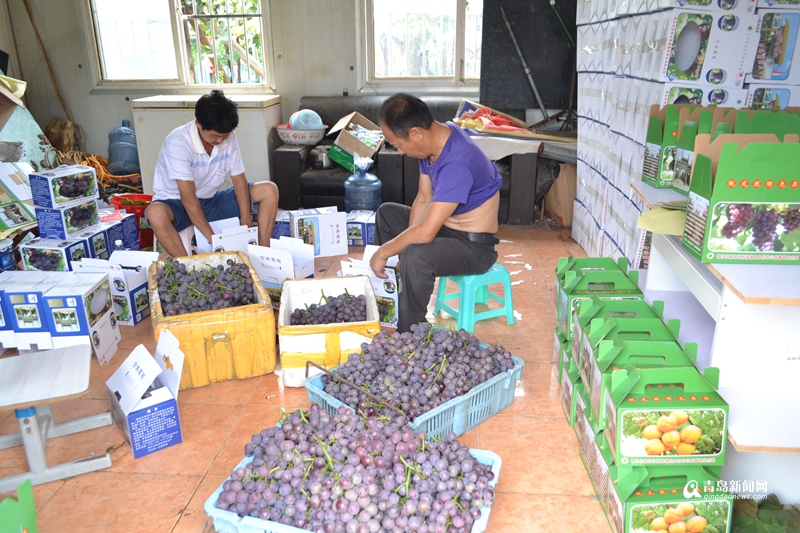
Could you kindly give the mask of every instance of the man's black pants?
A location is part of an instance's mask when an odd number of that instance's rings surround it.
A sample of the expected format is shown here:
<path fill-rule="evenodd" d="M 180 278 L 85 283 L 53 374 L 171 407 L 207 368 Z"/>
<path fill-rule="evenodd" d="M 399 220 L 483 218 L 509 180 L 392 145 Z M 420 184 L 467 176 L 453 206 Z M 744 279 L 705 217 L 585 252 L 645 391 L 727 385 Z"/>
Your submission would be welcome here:
<path fill-rule="evenodd" d="M 409 331 L 411 325 L 424 321 L 436 277 L 442 276 L 469 275 L 485 273 L 496 262 L 497 256 L 493 244 L 478 243 L 470 240 L 467 233 L 451 229 L 443 226 L 432 242 L 425 244 L 412 244 L 403 249 L 399 254 L 400 298 L 398 317 L 398 331 L 402 332 Z M 384 244 L 404 231 L 408 228 L 411 208 L 404 205 L 393 203 L 383 203 L 376 213 L 376 244 Z"/>

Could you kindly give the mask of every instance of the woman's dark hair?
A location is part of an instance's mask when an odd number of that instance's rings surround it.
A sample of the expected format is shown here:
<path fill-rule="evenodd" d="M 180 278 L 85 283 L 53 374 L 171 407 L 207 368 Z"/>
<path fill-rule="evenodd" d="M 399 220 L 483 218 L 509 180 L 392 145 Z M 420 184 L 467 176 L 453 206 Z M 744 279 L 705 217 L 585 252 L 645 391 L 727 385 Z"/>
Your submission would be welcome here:
<path fill-rule="evenodd" d="M 419 127 L 426 130 L 430 128 L 434 120 L 433 114 L 427 104 L 415 96 L 403 93 L 399 93 L 390 97 L 381 105 L 380 118 L 381 125 L 385 126 L 398 137 L 404 139 L 408 138 L 410 128 Z"/>
<path fill-rule="evenodd" d="M 202 128 L 207 131 L 212 130 L 222 134 L 231 133 L 238 125 L 239 119 L 236 103 L 225 97 L 223 92 L 219 90 L 212 90 L 210 94 L 204 95 L 197 100 L 195 108 L 195 117 Z"/>

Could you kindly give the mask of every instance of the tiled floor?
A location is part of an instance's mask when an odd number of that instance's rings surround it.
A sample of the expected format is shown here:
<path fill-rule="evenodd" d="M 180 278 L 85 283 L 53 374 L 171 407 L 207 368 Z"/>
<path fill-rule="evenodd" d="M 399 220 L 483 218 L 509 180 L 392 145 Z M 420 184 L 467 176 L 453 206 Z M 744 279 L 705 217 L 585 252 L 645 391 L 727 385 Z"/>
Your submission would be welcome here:
<path fill-rule="evenodd" d="M 185 442 L 134 461 L 117 428 L 107 427 L 47 441 L 47 456 L 52 464 L 110 451 L 113 465 L 105 470 L 34 487 L 40 532 L 200 533 L 212 530 L 202 505 L 243 457 L 243 447 L 253 434 L 278 422 L 281 408 L 292 409 L 309 404 L 305 389 L 285 389 L 273 374 L 251 379 L 225 382 L 179 393 L 179 404 Z M 487 532 L 498 533 L 609 531 L 608 527 L 579 456 L 577 439 L 565 419 L 558 400 L 559 386 L 551 371 L 553 329 L 555 325 L 553 271 L 560 256 L 585 254 L 565 230 L 548 231 L 545 227 L 506 227 L 500 229 L 499 259 L 512 271 L 514 306 L 521 317 L 512 327 L 502 317 L 479 322 L 474 333 L 483 341 L 501 344 L 526 362 L 513 404 L 459 439 L 472 447 L 495 451 L 504 461 Z M 108 408 L 105 381 L 135 346 L 142 342 L 153 353 L 155 346 L 149 319 L 135 327 L 122 327 L 123 340 L 112 362 L 101 368 L 93 361 L 90 391 L 82 398 L 54 404 L 57 421 L 103 412 Z M 23 472 L 26 464 L 22 447 L 0 450 L 0 477 Z M 335 276 L 341 258 L 318 259 L 316 276 Z M 0 435 L 19 431 L 12 411 L 0 411 Z M 359 249 L 352 248 L 352 256 L 360 257 Z"/>

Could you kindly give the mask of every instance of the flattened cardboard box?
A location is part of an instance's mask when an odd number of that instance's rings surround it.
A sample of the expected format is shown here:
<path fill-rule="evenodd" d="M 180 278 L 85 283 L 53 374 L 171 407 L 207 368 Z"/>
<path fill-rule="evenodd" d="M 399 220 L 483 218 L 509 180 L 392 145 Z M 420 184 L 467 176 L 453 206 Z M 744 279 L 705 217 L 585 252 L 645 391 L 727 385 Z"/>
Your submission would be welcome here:
<path fill-rule="evenodd" d="M 183 441 L 177 398 L 184 357 L 178 341 L 167 329 L 160 334 L 154 358 L 143 345 L 138 345 L 106 383 L 113 417 L 136 459 Z"/>

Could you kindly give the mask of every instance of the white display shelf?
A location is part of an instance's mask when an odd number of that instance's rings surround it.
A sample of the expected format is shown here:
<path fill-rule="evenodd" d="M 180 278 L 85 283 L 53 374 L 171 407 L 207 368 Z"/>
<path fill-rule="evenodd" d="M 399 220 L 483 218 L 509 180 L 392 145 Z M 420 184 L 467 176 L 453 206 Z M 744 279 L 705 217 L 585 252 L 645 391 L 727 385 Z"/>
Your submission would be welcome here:
<path fill-rule="evenodd" d="M 784 420 L 796 418 L 800 396 L 796 384 L 800 378 L 800 270 L 797 266 L 765 265 L 703 264 L 682 247 L 681 237 L 653 234 L 649 271 L 643 284 L 647 300 L 665 300 L 665 318 L 679 318 L 681 322 L 680 342 L 698 342 L 698 366 L 702 369 L 709 365 L 720 368 L 720 393 L 730 405 L 729 440 L 739 452 L 800 453 L 800 430 L 790 430 Z M 676 199 L 677 191 L 654 188 L 638 181 L 631 186 L 651 206 Z"/>

